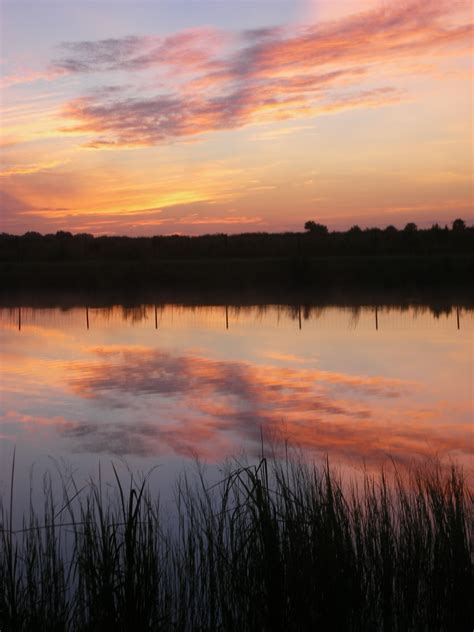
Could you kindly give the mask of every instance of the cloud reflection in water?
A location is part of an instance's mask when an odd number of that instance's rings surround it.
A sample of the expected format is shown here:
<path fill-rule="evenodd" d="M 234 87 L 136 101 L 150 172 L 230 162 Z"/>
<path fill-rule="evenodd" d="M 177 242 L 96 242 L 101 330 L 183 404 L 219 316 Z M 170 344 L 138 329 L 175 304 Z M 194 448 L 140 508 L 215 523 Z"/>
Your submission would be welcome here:
<path fill-rule="evenodd" d="M 79 424 L 62 430 L 66 436 L 77 438 L 83 447 L 92 452 L 112 452 L 120 454 L 151 455 L 170 451 L 187 456 L 194 453 L 206 458 L 222 459 L 237 446 L 244 446 L 251 452 L 259 452 L 261 427 L 267 437 L 288 439 L 302 448 L 376 461 L 387 453 L 402 459 L 416 454 L 462 449 L 470 432 L 468 424 L 432 424 L 437 415 L 435 410 L 412 410 L 410 415 L 399 399 L 416 391 L 420 386 L 412 382 L 382 377 L 361 376 L 303 368 L 285 368 L 247 362 L 215 360 L 194 355 L 174 355 L 165 351 L 124 347 L 113 349 L 94 349 L 98 362 L 72 363 L 70 367 L 74 374 L 69 384 L 77 395 L 97 401 L 107 408 L 127 408 L 130 421 Z"/>

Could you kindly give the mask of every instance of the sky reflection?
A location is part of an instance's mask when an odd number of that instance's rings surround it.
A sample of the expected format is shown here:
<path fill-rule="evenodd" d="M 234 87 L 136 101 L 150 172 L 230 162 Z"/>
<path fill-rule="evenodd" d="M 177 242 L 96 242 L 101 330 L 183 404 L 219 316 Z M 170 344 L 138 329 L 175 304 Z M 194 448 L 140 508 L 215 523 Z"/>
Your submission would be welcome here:
<path fill-rule="evenodd" d="M 328 455 L 339 461 L 377 465 L 391 456 L 402 461 L 435 454 L 469 461 L 472 443 L 473 312 L 462 312 L 462 327 L 458 331 L 455 312 L 436 319 L 429 313 L 380 309 L 379 330 L 375 330 L 373 309 L 328 308 L 302 314 L 300 330 L 298 310 L 277 307 L 228 309 L 229 330 L 225 326 L 224 307 L 194 308 L 170 306 L 155 307 L 90 309 L 88 330 L 83 309 L 24 310 L 20 330 L 13 310 L 1 309 L 0 322 L 2 396 L 0 436 L 4 457 L 14 444 L 32 461 L 47 454 L 89 460 L 94 455 L 121 456 L 131 463 L 196 456 L 214 463 L 245 450 L 250 456 L 259 454 L 261 432 L 268 444 L 289 442 L 312 454 Z"/>

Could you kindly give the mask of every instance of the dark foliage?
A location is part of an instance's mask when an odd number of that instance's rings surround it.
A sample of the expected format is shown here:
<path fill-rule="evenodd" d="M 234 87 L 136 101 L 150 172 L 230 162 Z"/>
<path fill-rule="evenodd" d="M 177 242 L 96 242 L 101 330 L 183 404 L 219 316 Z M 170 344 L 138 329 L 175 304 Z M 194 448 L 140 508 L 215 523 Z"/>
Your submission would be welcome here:
<path fill-rule="evenodd" d="M 305 230 L 308 231 L 313 234 L 324 235 L 328 234 L 328 230 L 327 226 L 317 223 L 313 221 L 307 221 L 304 226 Z"/>
<path fill-rule="evenodd" d="M 392 225 L 383 230 L 378 228 L 361 229 L 357 225 L 345 232 L 329 232 L 325 226 L 308 220 L 305 225 L 306 233 L 246 233 L 233 235 L 219 234 L 191 237 L 178 235 L 146 237 L 96 237 L 83 233 L 74 235 L 64 231 L 44 235 L 34 232 L 28 232 L 21 236 L 0 233 L 0 261 L 95 261 L 100 260 L 137 261 L 163 259 L 216 258 L 263 258 L 300 256 L 419 255 L 468 254 L 474 253 L 474 227 L 467 227 L 463 219 L 456 219 L 451 229 L 441 229 L 437 224 L 429 229 L 420 229 L 413 223 L 408 223 L 401 232 Z"/>
<path fill-rule="evenodd" d="M 287 286 L 303 285 L 318 286 L 346 283 L 381 284 L 387 287 L 402 286 L 408 284 L 465 283 L 474 277 L 474 227 L 468 227 L 458 218 L 451 229 L 435 226 L 423 230 L 410 223 L 401 232 L 389 225 L 384 231 L 377 228 L 361 229 L 356 225 L 346 232 L 327 232 L 327 228 L 310 221 L 306 233 L 249 233 L 233 235 L 218 234 L 193 237 L 180 236 L 128 237 L 96 237 L 86 234 L 72 234 L 64 231 L 45 235 L 29 232 L 21 236 L 0 234 L 0 282 L 3 287 L 102 288 L 132 285 L 162 285 L 185 284 L 228 286 L 254 286 L 281 283 Z"/>

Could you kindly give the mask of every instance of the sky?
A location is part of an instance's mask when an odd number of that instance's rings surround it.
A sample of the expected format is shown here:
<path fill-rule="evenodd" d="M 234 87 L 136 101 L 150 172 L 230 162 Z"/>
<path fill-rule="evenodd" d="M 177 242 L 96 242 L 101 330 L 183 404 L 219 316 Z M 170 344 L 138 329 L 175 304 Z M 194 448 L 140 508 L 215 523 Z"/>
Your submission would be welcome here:
<path fill-rule="evenodd" d="M 27 231 L 139 235 L 298 230 L 310 219 L 326 224 L 332 230 L 361 226 L 449 223 L 458 217 L 474 222 L 472 154 L 473 5 L 470 0 L 150 0 L 146 2 L 61 0 L 28 2 L 1 2 L 0 94 L 1 98 L 0 231 L 21 234 Z"/>

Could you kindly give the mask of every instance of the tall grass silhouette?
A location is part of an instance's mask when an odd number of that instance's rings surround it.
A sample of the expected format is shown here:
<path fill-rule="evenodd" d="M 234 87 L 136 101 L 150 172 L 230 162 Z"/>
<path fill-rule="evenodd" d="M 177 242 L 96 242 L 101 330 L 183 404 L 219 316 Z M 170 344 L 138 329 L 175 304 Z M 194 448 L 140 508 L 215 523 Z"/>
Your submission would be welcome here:
<path fill-rule="evenodd" d="M 329 464 L 311 466 L 301 461 L 267 461 L 264 457 L 257 466 L 235 465 L 218 485 L 209 486 L 199 469 L 195 477 L 183 476 L 177 482 L 175 517 L 168 522 L 146 479 L 137 482 L 132 475 L 126 487 L 115 470 L 115 485 L 111 492 L 98 479 L 80 490 L 72 479 L 63 479 L 61 496 L 54 493 L 51 475 L 44 478 L 44 508 L 41 514 L 31 505 L 20 529 L 12 529 L 13 493 L 1 508 L 0 557 L 0 626 L 2 630 L 95 631 L 197 630 L 201 631 L 358 630 L 362 631 L 443 630 L 468 630 L 472 629 L 473 549 L 473 498 L 460 467 L 437 464 L 376 475 L 365 473 L 357 484 L 343 480 Z"/>

